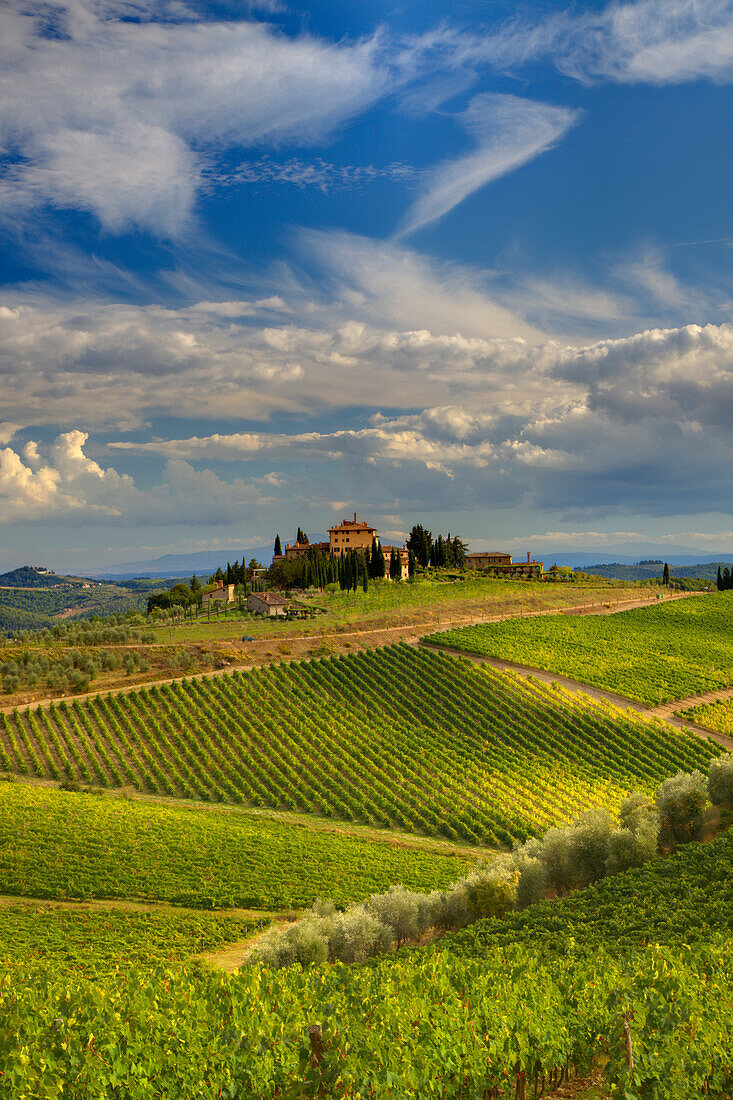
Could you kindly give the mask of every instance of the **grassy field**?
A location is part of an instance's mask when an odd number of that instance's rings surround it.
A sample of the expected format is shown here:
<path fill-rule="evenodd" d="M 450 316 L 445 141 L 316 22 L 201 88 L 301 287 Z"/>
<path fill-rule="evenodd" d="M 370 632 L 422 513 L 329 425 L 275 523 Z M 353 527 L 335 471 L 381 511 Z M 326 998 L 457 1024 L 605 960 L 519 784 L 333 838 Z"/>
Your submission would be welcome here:
<path fill-rule="evenodd" d="M 648 594 L 648 590 L 630 587 L 618 582 L 559 584 L 493 579 L 468 573 L 458 575 L 452 579 L 421 579 L 413 583 L 373 583 L 366 594 L 360 589 L 355 593 L 329 592 L 306 594 L 301 601 L 317 611 L 315 618 L 289 622 L 263 619 L 256 615 L 234 611 L 207 619 L 206 615 L 176 624 L 163 623 L 155 628 L 161 640 L 174 642 L 222 640 L 236 642 L 244 632 L 256 638 L 276 639 L 360 629 L 381 629 L 402 624 L 406 625 L 427 626 L 449 614 L 479 616 L 606 601 L 624 596 Z"/>
<path fill-rule="evenodd" d="M 0 717 L 0 764 L 7 770 L 109 786 L 130 785 L 143 792 L 285 809 L 493 845 L 524 839 L 549 825 L 567 822 L 589 806 L 606 805 L 613 809 L 634 788 L 650 789 L 680 769 L 705 768 L 718 746 L 658 722 L 651 723 L 587 697 L 403 644 L 341 658 L 284 664 L 250 672 L 196 680 Z"/>
<path fill-rule="evenodd" d="M 733 593 L 716 593 L 606 616 L 572 617 L 546 617 L 525 621 L 511 621 L 449 630 L 432 636 L 429 641 L 475 653 L 496 657 L 564 675 L 612 691 L 651 706 L 733 684 Z"/>
<path fill-rule="evenodd" d="M 422 889 L 446 885 L 465 872 L 466 860 L 312 831 L 305 828 L 253 819 L 243 814 L 204 809 L 158 807 L 109 797 L 56 791 L 20 784 L 1 784 L 0 789 L 0 893 L 50 899 L 83 898 L 138 898 L 168 901 L 194 907 L 242 906 L 270 910 L 307 906 L 320 897 L 332 897 L 341 905 L 398 882 Z"/>

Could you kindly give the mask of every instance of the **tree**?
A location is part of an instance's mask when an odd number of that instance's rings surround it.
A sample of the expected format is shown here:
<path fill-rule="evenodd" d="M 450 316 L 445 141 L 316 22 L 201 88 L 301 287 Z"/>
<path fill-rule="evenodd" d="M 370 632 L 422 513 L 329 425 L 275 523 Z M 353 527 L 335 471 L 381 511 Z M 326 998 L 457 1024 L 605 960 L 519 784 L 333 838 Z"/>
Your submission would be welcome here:
<path fill-rule="evenodd" d="M 416 565 L 416 557 L 414 551 L 411 549 L 409 549 L 408 556 L 408 577 L 413 578 L 415 573 Z"/>
<path fill-rule="evenodd" d="M 390 578 L 394 580 L 400 578 L 401 574 L 401 564 L 399 555 L 396 549 L 393 547 L 390 554 L 389 573 Z"/>
<path fill-rule="evenodd" d="M 662 578 L 662 582 L 663 586 L 669 587 L 670 581 L 670 576 L 669 565 L 665 561 Z"/>
<path fill-rule="evenodd" d="M 723 591 L 723 581 L 721 569 L 721 565 L 718 565 L 717 574 L 716 586 L 718 591 Z"/>
<path fill-rule="evenodd" d="M 425 568 L 429 565 L 433 541 L 431 532 L 427 530 L 420 524 L 413 526 L 407 542 L 408 549 L 413 551 L 418 564 Z"/>
<path fill-rule="evenodd" d="M 280 536 L 278 532 L 275 538 L 273 554 L 276 557 L 282 556 L 282 550 Z"/>
<path fill-rule="evenodd" d="M 195 573 L 194 573 L 191 579 L 190 583 L 190 587 L 191 591 L 194 595 L 198 594 L 201 590 L 201 585 Z"/>
<path fill-rule="evenodd" d="M 299 527 L 298 527 L 296 539 L 296 543 L 303 545 L 309 545 L 309 540 L 307 534 Z"/>

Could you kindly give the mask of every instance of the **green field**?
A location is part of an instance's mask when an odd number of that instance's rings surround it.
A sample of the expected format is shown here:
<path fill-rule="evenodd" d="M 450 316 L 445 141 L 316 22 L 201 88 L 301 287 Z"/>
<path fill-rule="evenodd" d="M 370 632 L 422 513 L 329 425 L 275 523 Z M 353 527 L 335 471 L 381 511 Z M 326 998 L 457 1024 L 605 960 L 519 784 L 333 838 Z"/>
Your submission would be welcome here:
<path fill-rule="evenodd" d="M 595 1063 L 625 1100 L 682 1100 L 703 1094 L 728 1098 L 733 1087 L 733 950 L 730 943 L 732 844 L 729 837 L 616 877 L 560 902 L 541 905 L 505 922 L 486 921 L 431 948 L 404 950 L 359 967 L 335 966 L 271 971 L 249 966 L 229 977 L 190 966 L 123 972 L 101 982 L 69 975 L 61 962 L 11 970 L 0 983 L 4 1027 L 0 1035 L 0 1093 L 21 1100 L 60 1095 L 70 1098 L 121 1096 L 128 1100 L 202 1098 L 334 1097 L 342 1100 L 373 1097 L 377 1100 L 512 1100 L 517 1094 L 550 1091 L 562 1066 L 587 1073 Z M 310 1065 L 307 1028 L 321 1022 L 325 1048 L 319 1065 Z M 627 1019 L 635 1069 L 628 1070 L 623 1021 Z M 644 944 L 643 922 L 649 922 L 650 944 Z"/>
<path fill-rule="evenodd" d="M 689 720 L 705 728 L 733 738 L 733 699 L 728 698 L 701 705 L 677 712 L 678 716 Z"/>
<path fill-rule="evenodd" d="M 615 809 L 632 789 L 652 790 L 661 780 L 681 769 L 705 768 L 719 747 L 659 722 L 652 723 L 589 698 L 405 644 L 334 659 L 294 662 L 250 672 L 189 681 L 0 717 L 0 764 L 8 770 L 114 786 L 128 784 L 147 792 L 308 812 L 368 824 L 463 839 L 482 844 L 508 843 L 575 818 L 581 810 L 603 804 Z"/>
<path fill-rule="evenodd" d="M 561 674 L 650 705 L 658 704 L 733 685 L 733 592 L 694 597 L 605 616 L 547 617 L 458 628 L 430 636 L 428 641 Z"/>
<path fill-rule="evenodd" d="M 137 968 L 144 970 L 160 964 L 170 965 L 253 934 L 264 923 L 241 915 L 188 910 L 182 911 L 140 912 L 121 910 L 70 909 L 38 904 L 34 906 L 16 904 L 0 908 L 0 965 L 7 968 L 40 964 L 47 966 L 62 964 L 68 970 L 92 976 Z"/>
<path fill-rule="evenodd" d="M 221 640 L 238 641 L 243 633 L 257 638 L 284 638 L 333 632 L 341 633 L 357 627 L 376 630 L 415 622 L 426 627 L 449 614 L 468 617 L 597 603 L 626 595 L 644 598 L 649 590 L 631 588 L 618 581 L 559 584 L 497 579 L 466 573 L 450 577 L 419 579 L 412 583 L 372 583 L 365 594 L 360 588 L 354 593 L 324 591 L 305 595 L 301 601 L 317 611 L 314 618 L 301 621 L 272 620 L 236 610 L 217 616 L 203 612 L 196 618 L 175 623 L 164 621 L 155 628 L 162 641 L 184 642 Z"/>
<path fill-rule="evenodd" d="M 465 860 L 313 831 L 302 827 L 255 820 L 238 812 L 154 806 L 115 798 L 33 788 L 23 784 L 1 784 L 0 789 L 0 893 L 50 899 L 81 898 L 137 898 L 163 900 L 195 907 L 242 906 L 270 910 L 311 905 L 318 897 L 330 897 L 342 905 L 399 882 L 421 889 L 447 885 L 465 872 Z"/>

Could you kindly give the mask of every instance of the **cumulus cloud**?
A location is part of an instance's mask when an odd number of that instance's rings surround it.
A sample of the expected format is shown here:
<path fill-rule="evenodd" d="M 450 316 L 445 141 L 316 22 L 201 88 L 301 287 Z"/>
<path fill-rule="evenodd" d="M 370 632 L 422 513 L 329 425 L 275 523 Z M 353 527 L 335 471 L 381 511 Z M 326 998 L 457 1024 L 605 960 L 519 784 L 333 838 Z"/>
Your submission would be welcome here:
<path fill-rule="evenodd" d="M 89 436 L 85 432 L 74 430 L 60 434 L 48 447 L 40 449 L 34 441 L 29 442 L 22 453 L 8 446 L 0 448 L 0 522 L 5 523 L 55 520 L 60 523 L 120 525 L 151 524 L 188 525 L 241 523 L 244 511 L 260 508 L 268 502 L 254 485 L 241 479 L 225 482 L 208 470 L 198 471 L 185 461 L 175 458 L 166 463 L 161 483 L 148 490 L 139 489 L 131 476 L 118 473 L 112 466 L 104 467 L 86 455 L 84 449 Z"/>
<path fill-rule="evenodd" d="M 699 511 L 704 500 L 715 506 L 733 457 L 728 428 L 733 410 L 733 325 L 646 331 L 629 338 L 601 341 L 581 348 L 549 343 L 540 349 L 525 347 L 515 369 L 524 377 L 545 378 L 533 393 L 527 384 L 512 394 L 497 387 L 454 385 L 452 402 L 398 415 L 377 412 L 369 425 L 348 430 L 287 433 L 280 431 L 235 432 L 140 443 L 116 442 L 113 449 L 149 452 L 172 458 L 195 461 L 273 459 L 289 463 L 329 462 L 364 492 L 369 483 L 387 484 L 402 508 L 401 491 L 446 507 L 520 504 L 601 512 L 635 505 L 656 512 L 663 508 Z"/>
<path fill-rule="evenodd" d="M 143 226 L 157 234 L 176 235 L 189 222 L 205 158 L 229 146 L 307 144 L 326 139 L 343 121 L 363 110 L 393 87 L 396 72 L 376 39 L 334 44 L 305 34 L 292 39 L 259 22 L 166 21 L 166 12 L 152 5 L 136 4 L 133 19 L 125 5 L 101 5 L 91 0 L 67 0 L 53 8 L 12 0 L 3 8 L 0 59 L 4 79 L 0 109 L 0 144 L 12 158 L 0 192 L 0 203 L 12 213 L 42 203 L 88 210 L 114 233 L 130 225 Z M 53 34 L 47 22 L 53 13 Z"/>
<path fill-rule="evenodd" d="M 475 97 L 457 119 L 473 138 L 476 147 L 472 152 L 439 165 L 426 178 L 423 191 L 406 213 L 398 235 L 403 236 L 441 218 L 473 192 L 542 154 L 558 142 L 578 118 L 580 112 L 507 95 L 486 93 Z"/>

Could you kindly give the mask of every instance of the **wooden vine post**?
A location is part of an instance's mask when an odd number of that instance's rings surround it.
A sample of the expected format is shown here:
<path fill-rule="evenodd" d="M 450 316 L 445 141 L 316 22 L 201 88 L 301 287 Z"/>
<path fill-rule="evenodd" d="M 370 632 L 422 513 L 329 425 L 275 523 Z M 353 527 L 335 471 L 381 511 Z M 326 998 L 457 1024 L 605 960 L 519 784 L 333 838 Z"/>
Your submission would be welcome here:
<path fill-rule="evenodd" d="M 624 1012 L 623 1019 L 624 1043 L 625 1053 L 629 1074 L 633 1073 L 634 1065 L 634 1060 L 632 1043 L 629 1019 L 629 1015 Z"/>
<path fill-rule="evenodd" d="M 310 1060 L 310 1064 L 314 1067 L 320 1067 L 321 1062 L 324 1050 L 324 1044 L 322 1034 L 322 1025 L 319 1023 L 315 1023 L 308 1026 L 308 1035 L 311 1049 Z"/>

